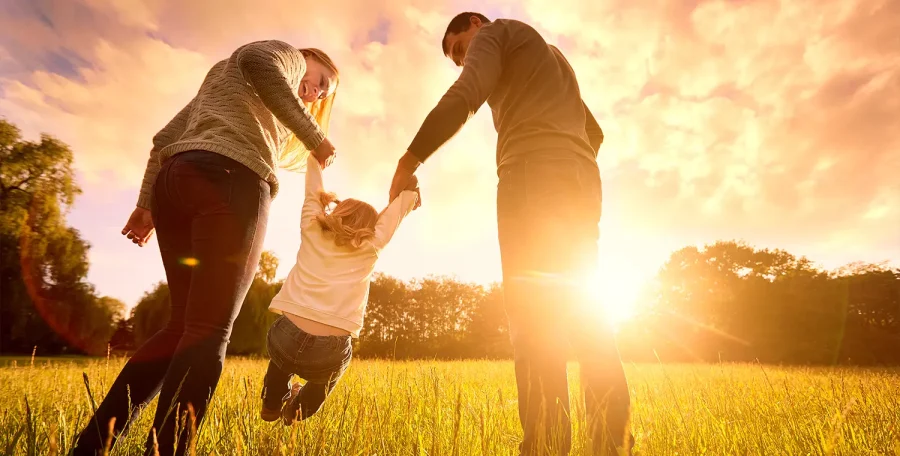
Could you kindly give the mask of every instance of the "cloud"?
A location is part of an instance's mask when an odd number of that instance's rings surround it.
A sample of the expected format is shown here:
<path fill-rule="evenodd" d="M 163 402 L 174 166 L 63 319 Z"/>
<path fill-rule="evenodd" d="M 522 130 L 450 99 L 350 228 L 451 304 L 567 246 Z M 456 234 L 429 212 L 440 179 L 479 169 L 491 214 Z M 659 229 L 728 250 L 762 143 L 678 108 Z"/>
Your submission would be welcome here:
<path fill-rule="evenodd" d="M 835 233 L 852 225 L 854 233 L 867 232 L 841 248 L 862 251 L 899 249 L 896 228 L 900 223 L 897 209 L 900 187 L 891 176 L 900 159 L 900 133 L 895 120 L 900 111 L 900 40 L 893 31 L 900 17 L 897 2 L 879 1 L 845 2 L 673 2 L 660 9 L 656 2 L 605 3 L 555 2 L 551 13 L 548 1 L 532 0 L 528 8 L 551 35 L 563 35 L 583 87 L 608 128 L 603 160 L 616 179 L 628 179 L 623 197 L 647 205 L 646 223 L 666 222 L 670 234 L 683 235 L 702 231 L 708 237 L 739 234 L 755 240 L 828 247 Z M 579 18 L 603 18 L 586 28 Z"/>
<path fill-rule="evenodd" d="M 900 184 L 895 175 L 900 166 L 900 35 L 900 3 L 888 0 L 826 1 L 658 1 L 502 0 L 481 6 L 419 0 L 367 2 L 352 0 L 321 2 L 220 0 L 215 2 L 96 0 L 12 0 L 0 8 L 0 112 L 29 133 L 50 132 L 73 146 L 89 212 L 110 188 L 118 195 L 136 194 L 152 135 L 194 94 L 208 67 L 248 41 L 273 38 L 326 50 L 340 66 L 342 76 L 331 131 L 341 159 L 328 174 L 328 184 L 337 191 L 383 205 L 393 165 L 430 109 L 458 74 L 437 47 L 447 20 L 461 9 L 527 21 L 562 49 L 576 70 L 585 100 L 607 133 L 599 158 L 604 180 L 603 250 L 610 261 L 641 263 L 628 268 L 651 273 L 668 252 L 685 244 L 741 237 L 754 244 L 788 248 L 831 265 L 850 260 L 900 259 Z M 487 106 L 420 171 L 425 205 L 409 219 L 379 267 L 406 277 L 429 272 L 456 273 L 465 279 L 499 279 L 496 242 L 494 149 L 496 140 Z M 297 244 L 296 211 L 302 176 L 281 172 L 283 192 L 275 201 L 266 242 L 284 261 L 279 275 L 285 275 Z M 99 258 L 114 258 L 118 245 L 97 225 L 86 233 Z M 121 202 L 102 216 L 123 220 L 130 208 Z"/>

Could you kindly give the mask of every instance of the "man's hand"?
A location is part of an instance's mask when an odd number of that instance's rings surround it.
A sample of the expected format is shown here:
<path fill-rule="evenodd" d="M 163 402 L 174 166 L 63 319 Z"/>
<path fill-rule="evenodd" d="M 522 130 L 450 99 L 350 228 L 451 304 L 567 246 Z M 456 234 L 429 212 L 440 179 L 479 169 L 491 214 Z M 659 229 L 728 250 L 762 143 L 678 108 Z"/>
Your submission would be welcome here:
<path fill-rule="evenodd" d="M 416 157 L 407 152 L 401 158 L 398 163 L 391 185 L 389 193 L 389 202 L 391 202 L 404 190 L 409 186 L 410 182 L 414 177 L 414 174 L 420 163 Z"/>
<path fill-rule="evenodd" d="M 149 241 L 154 231 L 154 227 L 150 211 L 140 207 L 136 207 L 132 213 L 121 233 L 134 243 L 141 247 Z"/>
<path fill-rule="evenodd" d="M 319 162 L 320 166 L 324 169 L 331 165 L 336 155 L 334 147 L 328 138 L 326 137 L 318 147 L 311 152 L 314 158 Z"/>

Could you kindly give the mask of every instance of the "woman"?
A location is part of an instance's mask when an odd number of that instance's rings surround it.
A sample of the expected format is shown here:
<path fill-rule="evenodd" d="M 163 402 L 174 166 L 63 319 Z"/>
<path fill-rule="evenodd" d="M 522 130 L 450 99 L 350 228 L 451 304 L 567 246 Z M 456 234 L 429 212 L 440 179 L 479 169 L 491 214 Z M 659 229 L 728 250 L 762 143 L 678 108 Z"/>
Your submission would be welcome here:
<path fill-rule="evenodd" d="M 171 316 L 167 325 L 142 345 L 125 366 L 80 436 L 73 454 L 96 454 L 110 440 L 113 444 L 132 418 L 160 392 L 160 400 L 147 443 L 148 453 L 158 445 L 159 455 L 184 454 L 192 421 L 199 428 L 222 371 L 229 336 L 260 259 L 271 198 L 277 194 L 276 168 L 304 169 L 309 152 L 325 167 L 334 159 L 334 147 L 326 136 L 339 73 L 330 58 L 318 49 L 298 49 L 279 41 L 263 41 L 246 44 L 211 68 L 195 97 L 155 136 L 137 205 L 121 233 L 141 247 L 147 243 L 155 228 L 171 296 Z"/>

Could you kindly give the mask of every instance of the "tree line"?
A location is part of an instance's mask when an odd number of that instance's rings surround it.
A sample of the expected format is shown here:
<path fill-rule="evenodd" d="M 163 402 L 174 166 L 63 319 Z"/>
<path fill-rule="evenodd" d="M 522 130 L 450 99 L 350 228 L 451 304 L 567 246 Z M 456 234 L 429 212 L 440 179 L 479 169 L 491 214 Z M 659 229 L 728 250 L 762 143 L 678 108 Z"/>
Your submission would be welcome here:
<path fill-rule="evenodd" d="M 877 264 L 852 264 L 834 271 L 822 271 L 808 260 L 781 250 L 759 249 L 736 241 L 722 241 L 701 247 L 687 247 L 673 253 L 642 296 L 635 317 L 617 326 L 617 341 L 624 360 L 639 362 L 751 362 L 798 364 L 900 364 L 900 269 Z M 121 302 L 98 295 L 86 279 L 88 246 L 63 218 L 79 190 L 73 178 L 71 151 L 62 143 L 44 135 L 39 142 L 23 141 L 14 126 L 0 119 L 0 243 L 3 263 L 0 278 L 0 353 L 29 353 L 37 345 L 40 353 L 104 354 L 108 349 L 127 353 L 164 326 L 169 316 L 168 286 L 162 282 L 147 292 L 127 316 Z M 357 356 L 402 359 L 511 358 L 501 284 L 482 286 L 441 276 L 405 281 L 379 273 L 371 284 L 364 328 L 355 343 Z M 270 252 L 264 253 L 254 280 L 235 323 L 228 350 L 231 354 L 265 355 L 266 331 L 277 316 L 267 309 L 283 282 L 274 280 L 279 260 Z"/>
<path fill-rule="evenodd" d="M 807 259 L 779 250 L 757 249 L 740 242 L 718 242 L 703 248 L 687 247 L 674 253 L 661 269 L 642 316 L 621 327 L 619 343 L 626 357 L 643 360 L 660 359 L 667 361 L 757 361 L 765 363 L 803 364 L 900 364 L 900 269 L 880 264 L 854 263 L 833 271 L 819 270 Z"/>
<path fill-rule="evenodd" d="M 739 242 L 727 241 L 696 248 L 688 247 L 673 253 L 645 293 L 636 315 L 617 326 L 618 346 L 624 360 L 639 362 L 755 362 L 787 364 L 900 364 L 900 270 L 873 264 L 854 264 L 831 272 L 818 270 L 807 260 L 780 250 L 757 249 Z M 484 286 L 440 276 L 406 281 L 378 273 L 371 284 L 364 327 L 355 347 L 357 356 L 398 359 L 444 359 L 477 358 L 506 359 L 512 357 L 501 285 Z M 235 324 L 228 352 L 243 355 L 265 355 L 266 331 L 277 316 L 266 309 L 283 282 L 273 280 L 278 260 L 267 251 Z M 168 310 L 168 288 L 162 282 L 140 300 L 128 319 L 135 343 L 140 343 L 164 326 Z M 597 313 L 602 303 L 592 303 Z"/>
<path fill-rule="evenodd" d="M 355 340 L 355 355 L 363 357 L 399 358 L 507 358 L 511 353 L 506 334 L 506 323 L 502 300 L 502 289 L 498 286 L 485 287 L 444 277 L 434 277 L 410 281 L 402 281 L 384 274 L 377 274 L 371 284 L 364 325 L 359 339 Z M 228 349 L 229 354 L 248 355 L 264 355 L 267 330 L 278 316 L 267 309 L 284 282 L 272 280 L 278 263 L 272 252 L 264 252 L 260 266 L 235 322 Z M 131 350 L 145 341 L 165 325 L 169 314 L 169 291 L 166 283 L 161 282 L 144 294 L 127 319 L 119 322 L 119 328 L 110 341 L 113 350 Z"/>

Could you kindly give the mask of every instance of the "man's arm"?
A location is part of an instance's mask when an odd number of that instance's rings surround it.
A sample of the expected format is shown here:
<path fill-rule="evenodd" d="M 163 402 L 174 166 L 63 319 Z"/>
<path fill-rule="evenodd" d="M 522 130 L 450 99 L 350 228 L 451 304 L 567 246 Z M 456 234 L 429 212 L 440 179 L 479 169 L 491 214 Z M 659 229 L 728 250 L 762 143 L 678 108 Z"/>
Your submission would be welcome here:
<path fill-rule="evenodd" d="M 592 150 L 597 154 L 604 138 L 602 130 L 586 104 L 582 101 L 585 117 L 585 128 Z M 571 69 L 571 65 L 566 58 L 560 49 L 554 45 L 548 45 L 557 57 L 559 61 L 567 66 Z"/>
<path fill-rule="evenodd" d="M 448 90 L 436 106 L 427 116 L 407 150 L 400 159 L 392 181 L 389 197 L 389 201 L 393 201 L 405 187 L 419 165 L 460 130 L 462 126 L 479 108 L 483 104 L 494 89 L 502 71 L 501 40 L 493 29 L 489 28 L 479 32 L 470 44 L 463 69 L 457 80 Z"/>
<path fill-rule="evenodd" d="M 457 80 L 448 90 L 436 106 L 428 115 L 408 148 L 408 152 L 421 162 L 425 160 L 459 131 L 464 123 L 480 108 L 494 89 L 500 77 L 502 70 L 501 52 L 503 47 L 499 35 L 499 29 L 494 31 L 489 24 L 473 38 L 466 56 L 462 72 Z"/>
<path fill-rule="evenodd" d="M 246 80 L 251 84 L 263 103 L 281 123 L 296 135 L 311 152 L 323 142 L 325 135 L 313 117 L 300 100 L 289 84 L 286 73 L 287 67 L 295 67 L 302 76 L 306 70 L 306 60 L 298 50 L 287 44 L 276 40 L 248 44 L 240 50 L 237 56 L 237 63 Z"/>
<path fill-rule="evenodd" d="M 595 156 L 599 153 L 599 149 L 604 139 L 604 133 L 589 109 L 586 104 L 582 101 L 584 107 L 585 119 L 585 127 L 591 148 L 595 151 Z"/>

